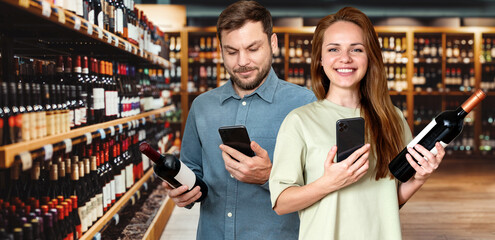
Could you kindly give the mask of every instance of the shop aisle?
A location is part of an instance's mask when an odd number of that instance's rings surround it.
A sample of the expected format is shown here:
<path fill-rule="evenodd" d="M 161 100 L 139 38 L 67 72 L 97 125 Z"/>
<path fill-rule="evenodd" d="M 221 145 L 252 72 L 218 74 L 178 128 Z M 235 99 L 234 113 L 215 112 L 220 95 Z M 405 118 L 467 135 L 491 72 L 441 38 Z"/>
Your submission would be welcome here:
<path fill-rule="evenodd" d="M 199 204 L 195 204 L 195 206 L 191 209 L 187 209 L 183 208 L 175 207 L 162 235 L 160 240 L 194 240 L 196 237 L 196 231 L 197 225 L 199 218 Z"/>

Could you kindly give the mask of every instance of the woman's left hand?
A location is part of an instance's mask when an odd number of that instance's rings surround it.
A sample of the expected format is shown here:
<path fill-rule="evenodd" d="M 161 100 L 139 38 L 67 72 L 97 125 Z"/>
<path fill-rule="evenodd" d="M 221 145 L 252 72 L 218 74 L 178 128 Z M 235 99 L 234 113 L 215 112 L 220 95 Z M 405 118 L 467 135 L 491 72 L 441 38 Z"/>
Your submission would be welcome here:
<path fill-rule="evenodd" d="M 438 142 L 434 145 L 437 151 L 437 155 L 434 155 L 429 151 L 422 146 L 418 144 L 413 147 L 415 148 L 408 148 L 408 154 L 406 154 L 406 158 L 411 166 L 417 171 L 413 178 L 417 181 L 424 183 L 439 166 L 442 160 L 445 155 L 445 151 L 443 146 Z M 417 162 L 416 164 L 415 159 Z"/>

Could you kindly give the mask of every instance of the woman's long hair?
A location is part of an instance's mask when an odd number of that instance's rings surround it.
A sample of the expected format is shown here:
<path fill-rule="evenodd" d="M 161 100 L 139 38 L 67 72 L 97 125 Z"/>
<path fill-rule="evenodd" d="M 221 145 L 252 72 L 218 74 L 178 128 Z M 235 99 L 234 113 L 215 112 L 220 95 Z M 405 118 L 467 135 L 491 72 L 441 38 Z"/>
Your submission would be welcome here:
<path fill-rule="evenodd" d="M 324 72 L 321 64 L 322 48 L 324 35 L 327 28 L 334 23 L 338 21 L 345 21 L 353 23 L 360 27 L 363 31 L 364 37 L 364 44 L 368 58 L 368 68 L 365 76 L 360 82 L 359 90 L 360 94 L 361 115 L 365 118 L 366 142 L 372 143 L 371 154 L 375 154 L 377 158 L 375 180 L 389 176 L 392 177 L 388 170 L 388 164 L 402 149 L 405 145 L 403 135 L 404 128 L 401 117 L 396 110 L 389 95 L 380 46 L 378 40 L 377 35 L 371 22 L 367 16 L 356 8 L 346 7 L 340 10 L 335 14 L 329 15 L 320 20 L 317 26 L 313 37 L 311 67 L 312 85 L 314 93 L 319 100 L 325 99 L 329 89 L 330 81 Z"/>

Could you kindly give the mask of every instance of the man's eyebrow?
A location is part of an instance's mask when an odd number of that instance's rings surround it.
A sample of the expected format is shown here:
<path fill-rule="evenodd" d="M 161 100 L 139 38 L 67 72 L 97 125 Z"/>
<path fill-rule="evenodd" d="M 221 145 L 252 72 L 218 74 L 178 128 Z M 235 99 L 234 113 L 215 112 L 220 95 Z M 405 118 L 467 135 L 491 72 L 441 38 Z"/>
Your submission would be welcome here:
<path fill-rule="evenodd" d="M 259 40 L 256 40 L 258 41 L 255 41 L 248 45 L 247 48 L 250 48 L 256 45 L 261 43 L 263 41 Z M 238 50 L 238 49 L 234 47 L 229 45 L 225 45 L 224 48 L 227 49 L 234 50 Z"/>

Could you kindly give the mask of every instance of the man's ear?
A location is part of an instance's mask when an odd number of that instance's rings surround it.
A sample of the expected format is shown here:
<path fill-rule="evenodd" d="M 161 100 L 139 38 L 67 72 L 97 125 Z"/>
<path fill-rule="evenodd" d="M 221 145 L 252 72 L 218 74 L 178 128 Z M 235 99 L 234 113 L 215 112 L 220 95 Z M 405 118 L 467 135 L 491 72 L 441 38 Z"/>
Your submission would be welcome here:
<path fill-rule="evenodd" d="M 276 33 L 272 33 L 270 40 L 270 42 L 272 49 L 272 54 L 273 54 L 278 51 L 278 39 Z"/>

